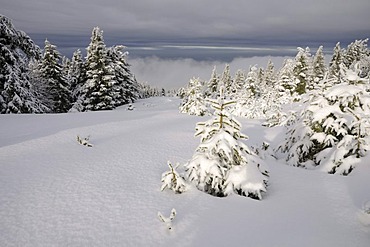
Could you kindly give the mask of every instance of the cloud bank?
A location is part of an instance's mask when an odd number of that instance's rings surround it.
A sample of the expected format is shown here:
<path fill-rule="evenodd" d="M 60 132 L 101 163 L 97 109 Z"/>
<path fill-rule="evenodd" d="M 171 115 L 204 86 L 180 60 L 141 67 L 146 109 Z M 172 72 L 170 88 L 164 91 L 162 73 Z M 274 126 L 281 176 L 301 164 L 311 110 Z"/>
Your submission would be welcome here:
<path fill-rule="evenodd" d="M 146 82 L 155 87 L 169 89 L 177 89 L 186 86 L 190 79 L 194 77 L 204 80 L 209 80 L 214 66 L 216 66 L 217 71 L 220 75 L 223 71 L 226 63 L 221 61 L 197 61 L 193 59 L 161 59 L 157 57 L 148 57 L 146 58 L 142 58 L 130 59 L 131 69 L 139 82 Z M 257 65 L 265 68 L 269 59 L 271 59 L 277 69 L 281 67 L 283 62 L 286 57 L 253 57 L 249 58 L 235 58 L 229 63 L 230 65 L 232 76 L 239 68 L 247 72 L 250 66 Z"/>
<path fill-rule="evenodd" d="M 191 43 L 204 42 L 210 44 L 222 41 L 233 46 L 237 43 L 244 45 L 277 45 L 312 46 L 312 42 L 326 45 L 329 41 L 331 47 L 338 41 L 345 42 L 370 37 L 370 0 L 357 0 L 353 1 L 343 0 L 281 0 L 277 1 L 273 0 L 256 1 L 246 0 L 189 0 L 185 1 L 181 0 L 107 0 L 103 1 L 93 0 L 0 0 L 1 13 L 12 19 L 16 27 L 32 35 L 38 35 L 44 39 L 49 35 L 56 35 L 68 37 L 70 42 L 76 37 L 89 37 L 93 27 L 99 26 L 104 30 L 106 39 L 114 40 L 120 44 L 128 42 L 164 42 L 168 44 Z"/>

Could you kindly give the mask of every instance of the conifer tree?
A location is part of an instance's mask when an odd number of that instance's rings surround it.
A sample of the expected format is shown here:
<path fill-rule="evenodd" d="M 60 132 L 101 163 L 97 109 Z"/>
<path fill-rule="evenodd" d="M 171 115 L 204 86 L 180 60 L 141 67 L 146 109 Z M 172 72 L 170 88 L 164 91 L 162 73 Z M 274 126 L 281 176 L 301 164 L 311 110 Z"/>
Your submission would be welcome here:
<path fill-rule="evenodd" d="M 342 82 L 343 80 L 344 75 L 341 66 L 345 66 L 343 64 L 343 50 L 342 50 L 339 42 L 338 42 L 335 47 L 333 51 L 333 53 L 330 64 L 329 65 L 329 69 L 328 73 L 329 78 L 333 78 L 338 84 Z"/>
<path fill-rule="evenodd" d="M 70 68 L 71 64 L 71 60 L 68 57 L 64 56 L 61 59 L 61 63 L 62 71 L 65 75 L 65 76 L 69 78 L 68 72 Z M 69 79 L 68 80 L 69 82 Z"/>
<path fill-rule="evenodd" d="M 278 79 L 279 90 L 281 94 L 288 95 L 290 96 L 294 94 L 296 85 L 294 84 L 293 71 L 294 63 L 292 59 L 288 59 L 286 60 L 285 60 L 282 68 L 280 69 Z M 283 102 L 286 103 L 288 102 Z"/>
<path fill-rule="evenodd" d="M 251 92 L 254 97 L 258 97 L 260 96 L 260 92 L 258 76 L 258 69 L 255 64 L 255 66 L 251 66 L 251 67 L 247 75 L 246 81 L 246 85 L 247 89 L 251 91 Z"/>
<path fill-rule="evenodd" d="M 217 73 L 216 66 L 214 66 L 211 76 L 210 80 L 208 82 L 206 94 L 208 97 L 215 98 L 219 90 L 220 79 L 218 74 Z"/>
<path fill-rule="evenodd" d="M 71 61 L 68 72 L 68 74 L 70 81 L 71 97 L 72 107 L 69 112 L 75 112 L 75 111 L 79 112 L 84 111 L 83 100 L 84 102 L 84 87 L 86 83 L 87 78 L 86 77 L 86 68 L 85 63 L 83 59 L 81 51 L 78 49 L 73 53 Z"/>
<path fill-rule="evenodd" d="M 299 94 L 300 95 L 305 93 L 307 88 L 307 87 L 310 83 L 309 72 L 310 74 L 309 67 L 309 62 L 308 51 L 302 48 L 298 47 L 298 52 L 295 59 L 295 65 L 293 69 L 294 76 L 296 81 L 295 82 L 295 92 Z"/>
<path fill-rule="evenodd" d="M 80 48 L 73 53 L 68 72 L 68 74 L 70 78 L 70 86 L 72 94 L 72 99 L 74 103 L 78 99 L 82 92 L 82 88 L 86 80 L 86 70 L 84 62 Z"/>
<path fill-rule="evenodd" d="M 327 88 L 323 93 L 321 89 L 312 92 L 313 97 L 306 108 L 302 111 L 298 120 L 288 131 L 286 141 L 278 147 L 288 155 L 286 157 L 288 164 L 312 169 L 317 168 L 329 173 L 335 173 L 346 175 L 350 173 L 358 162 L 360 157 L 364 156 L 370 147 L 370 105 L 369 80 L 360 78 L 357 71 L 346 69 L 342 83 L 334 83 L 334 86 Z"/>
<path fill-rule="evenodd" d="M 29 62 L 40 57 L 40 49 L 30 38 L 27 34 L 22 31 L 16 30 L 11 21 L 11 20 L 4 16 L 0 15 L 0 113 L 40 113 L 45 112 L 49 109 L 39 100 L 37 92 L 32 84 L 32 78 L 30 78 Z"/>
<path fill-rule="evenodd" d="M 274 86 L 275 82 L 276 82 L 275 67 L 271 59 L 269 59 L 265 70 L 264 77 L 263 79 L 265 84 L 268 86 Z"/>
<path fill-rule="evenodd" d="M 149 85 L 149 84 L 141 82 L 138 82 L 138 97 L 142 99 L 156 96 L 159 96 L 159 93 L 157 88 L 154 88 Z M 185 89 L 179 89 L 179 93 L 178 93 L 180 97 L 185 98 L 186 96 Z M 135 80 L 136 82 L 136 79 Z"/>
<path fill-rule="evenodd" d="M 230 65 L 228 64 L 226 64 L 222 75 L 220 81 L 221 81 L 221 85 L 224 86 L 225 90 L 225 94 L 229 96 L 231 96 L 230 95 L 232 88 L 233 81 L 231 75 L 230 69 Z M 218 89 L 219 90 L 220 86 Z"/>
<path fill-rule="evenodd" d="M 60 63 L 61 55 L 57 50 L 56 46 L 51 44 L 48 40 L 45 40 L 45 45 L 42 59 L 41 60 L 38 65 L 38 72 L 41 80 L 44 85 L 44 89 L 43 93 L 45 96 L 47 105 L 48 105 L 52 112 L 58 113 L 62 113 L 66 112 L 70 109 L 71 105 L 71 93 L 67 79 L 64 74 L 62 66 Z"/>
<path fill-rule="evenodd" d="M 245 86 L 246 80 L 246 76 L 244 71 L 240 69 L 238 69 L 235 74 L 234 79 L 234 85 L 232 93 L 238 95 Z"/>
<path fill-rule="evenodd" d="M 139 96 L 138 85 L 135 78 L 129 69 L 129 65 L 126 60 L 127 52 L 124 52 L 125 47 L 121 45 L 117 45 L 119 46 L 114 46 L 108 49 L 108 55 L 112 66 L 114 70 L 115 78 L 116 82 L 113 88 L 114 92 L 114 98 L 115 106 L 118 106 L 129 103 L 133 103 Z"/>
<path fill-rule="evenodd" d="M 232 99 L 237 99 L 236 102 L 230 110 L 232 114 L 242 117 L 247 118 L 259 118 L 259 111 L 256 106 L 256 99 L 259 98 L 260 94 L 259 88 L 255 85 L 259 82 L 258 81 L 257 67 L 252 66 L 249 71 L 245 78 L 244 84 L 242 88 L 235 97 L 232 97 Z"/>
<path fill-rule="evenodd" d="M 316 83 L 322 80 L 324 77 L 326 73 L 325 59 L 324 57 L 323 50 L 323 46 L 320 46 L 316 52 L 316 53 L 313 60 L 313 79 L 315 83 Z"/>
<path fill-rule="evenodd" d="M 240 133 L 241 125 L 225 108 L 236 102 L 230 101 L 224 101 L 223 87 L 221 87 L 220 97 L 216 100 L 210 100 L 212 106 L 215 110 L 215 118 L 204 122 L 198 123 L 196 129 L 196 136 L 200 136 L 201 142 L 191 160 L 185 166 L 188 180 L 194 183 L 198 189 L 212 195 L 221 197 L 229 195 L 234 193 L 240 195 L 250 197 L 256 199 L 262 199 L 261 193 L 266 191 L 267 177 L 267 172 L 263 167 L 263 162 L 239 139 L 246 139 L 247 137 Z"/>
<path fill-rule="evenodd" d="M 205 87 L 205 83 L 198 78 L 192 78 L 189 83 L 186 90 L 182 105 L 180 107 L 180 112 L 184 113 L 188 113 L 190 115 L 204 116 L 209 114 L 209 112 L 205 99 L 204 89 Z"/>
<path fill-rule="evenodd" d="M 370 51 L 368 50 L 367 45 L 368 39 L 363 39 L 365 40 L 356 40 L 348 45 L 347 49 L 344 51 L 343 58 L 343 62 L 347 69 L 348 68 L 352 68 L 351 66 L 355 64 L 357 62 L 370 55 Z"/>
<path fill-rule="evenodd" d="M 361 78 L 365 78 L 370 79 L 370 54 L 369 56 L 365 56 L 359 61 L 354 63 L 353 68 L 354 69 L 359 71 L 359 75 Z"/>
<path fill-rule="evenodd" d="M 83 97 L 83 107 L 85 111 L 107 110 L 115 109 L 116 102 L 114 101 L 115 95 L 114 85 L 116 84 L 115 72 L 109 59 L 107 53 L 107 49 L 103 37 L 103 31 L 99 27 L 95 27 L 92 32 L 91 41 L 87 49 L 86 64 L 86 72 L 87 80 L 84 86 Z"/>
<path fill-rule="evenodd" d="M 265 79 L 265 71 L 261 66 L 259 69 L 258 67 L 257 78 L 257 84 L 261 86 L 263 84 L 265 84 L 264 77 Z"/>

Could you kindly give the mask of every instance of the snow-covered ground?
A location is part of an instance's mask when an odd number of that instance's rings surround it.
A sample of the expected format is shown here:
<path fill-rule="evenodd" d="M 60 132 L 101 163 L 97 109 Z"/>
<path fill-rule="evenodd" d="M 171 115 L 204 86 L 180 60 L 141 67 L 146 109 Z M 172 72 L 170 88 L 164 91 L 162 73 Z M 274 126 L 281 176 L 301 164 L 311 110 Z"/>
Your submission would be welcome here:
<path fill-rule="evenodd" d="M 125 106 L 113 111 L 49 115 L 0 115 L 0 246 L 246 246 L 370 246 L 370 214 L 364 214 L 364 208 L 370 207 L 370 158 L 366 157 L 348 177 L 317 172 L 288 166 L 271 158 L 267 160 L 270 172 L 268 192 L 261 201 L 234 195 L 224 198 L 216 198 L 194 189 L 180 195 L 168 190 L 161 192 L 161 174 L 168 170 L 167 161 L 184 163 L 191 158 L 199 142 L 194 136 L 195 123 L 206 119 L 178 113 L 179 99 L 162 97 L 136 101 L 134 111 L 128 111 Z M 243 132 L 251 138 L 245 143 L 250 146 L 259 146 L 264 140 L 274 144 L 282 137 L 283 129 L 279 127 L 270 129 L 262 127 L 260 121 L 239 119 L 243 125 Z M 157 217 L 158 211 L 168 218 L 173 207 L 177 213 L 171 232 Z M 83 138 L 89 136 L 93 147 L 80 146 L 76 140 L 77 135 Z"/>

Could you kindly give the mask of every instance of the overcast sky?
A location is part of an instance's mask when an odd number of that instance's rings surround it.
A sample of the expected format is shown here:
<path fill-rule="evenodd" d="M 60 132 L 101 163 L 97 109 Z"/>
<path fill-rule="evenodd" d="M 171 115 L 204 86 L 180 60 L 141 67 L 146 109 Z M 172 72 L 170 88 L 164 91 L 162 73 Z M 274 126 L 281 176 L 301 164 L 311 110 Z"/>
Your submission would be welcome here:
<path fill-rule="evenodd" d="M 93 27 L 98 26 L 104 31 L 104 35 L 107 45 L 122 44 L 132 48 L 138 47 L 135 52 L 139 55 L 158 55 L 162 52 L 153 48 L 165 45 L 167 55 L 178 53 L 185 57 L 188 51 L 183 49 L 182 45 L 196 45 L 195 49 L 199 49 L 203 46 L 255 47 L 264 49 L 242 50 L 241 54 L 255 55 L 260 51 L 266 54 L 265 47 L 298 46 L 314 46 L 322 44 L 331 50 L 337 41 L 346 45 L 353 40 L 370 37 L 370 0 L 211 0 L 106 0 L 102 1 L 94 0 L 0 0 L 0 13 L 12 19 L 16 28 L 24 31 L 28 34 L 42 47 L 46 37 L 60 48 L 72 47 L 87 47 Z M 207 54 L 216 54 L 217 50 L 207 49 Z M 228 49 L 229 54 L 236 50 Z"/>

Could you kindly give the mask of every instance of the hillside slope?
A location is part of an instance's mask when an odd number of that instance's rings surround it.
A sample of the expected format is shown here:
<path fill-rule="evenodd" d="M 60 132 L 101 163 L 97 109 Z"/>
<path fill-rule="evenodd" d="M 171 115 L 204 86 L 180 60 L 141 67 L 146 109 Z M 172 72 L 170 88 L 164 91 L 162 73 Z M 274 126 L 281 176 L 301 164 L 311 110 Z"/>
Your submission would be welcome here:
<path fill-rule="evenodd" d="M 370 246 L 370 215 L 363 212 L 366 203 L 370 204 L 370 161 L 369 156 L 347 177 L 290 167 L 271 158 L 267 160 L 270 171 L 268 192 L 262 201 L 236 196 L 216 198 L 192 189 L 180 195 L 167 191 L 160 191 L 162 173 L 167 170 L 167 161 L 185 163 L 192 155 L 199 141 L 194 135 L 195 124 L 203 118 L 178 113 L 179 99 L 162 97 L 137 101 L 134 112 L 122 107 L 114 111 L 51 115 L 2 115 L 0 122 L 0 246 L 304 246 Z M 280 136 L 281 128 L 268 129 L 261 126 L 259 121 L 241 120 L 244 133 L 250 136 L 247 145 L 260 145 L 264 140 L 274 143 Z M 169 231 L 157 217 L 158 211 L 168 217 L 172 208 L 176 209 L 177 215 L 173 223 L 173 230 Z M 76 140 L 77 135 L 84 137 L 90 136 L 91 148 L 79 145 Z"/>

